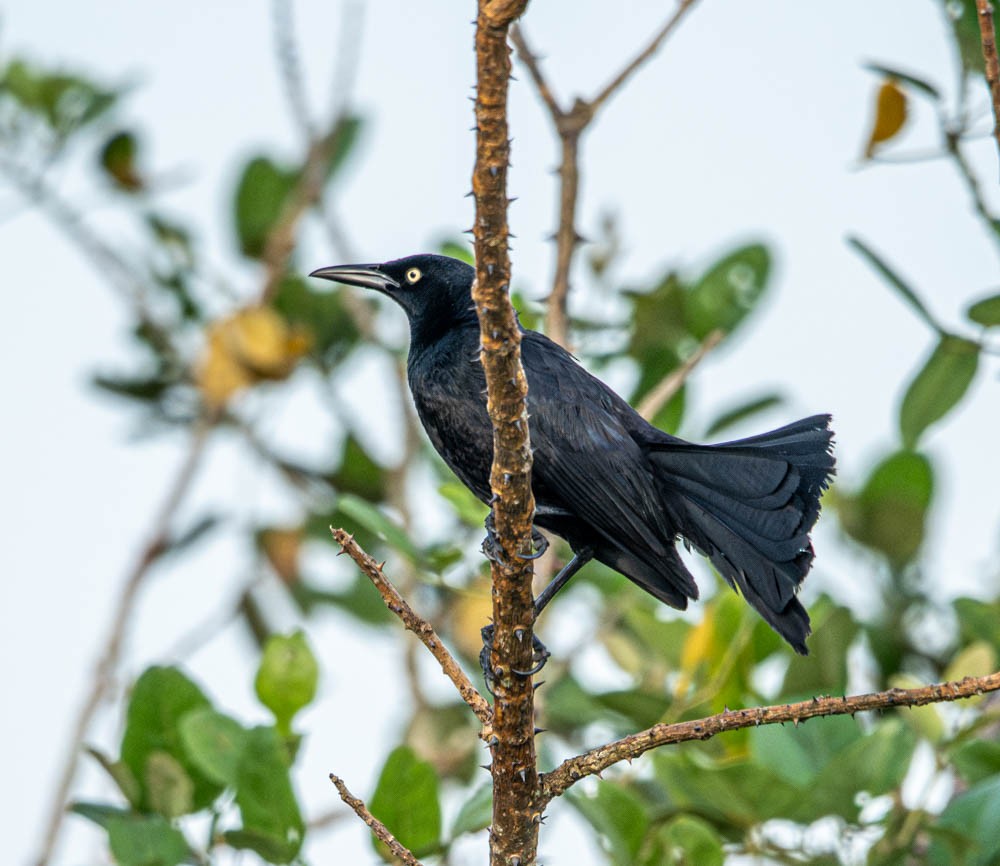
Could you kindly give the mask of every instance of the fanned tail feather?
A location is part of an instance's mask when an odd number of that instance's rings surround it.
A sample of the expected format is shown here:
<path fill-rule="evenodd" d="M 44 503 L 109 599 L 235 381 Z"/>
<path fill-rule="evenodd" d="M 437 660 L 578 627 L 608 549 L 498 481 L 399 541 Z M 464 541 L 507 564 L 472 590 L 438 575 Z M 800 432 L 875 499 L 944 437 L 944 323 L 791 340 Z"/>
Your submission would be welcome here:
<path fill-rule="evenodd" d="M 754 437 L 705 447 L 671 440 L 652 446 L 649 458 L 657 473 L 665 499 L 673 503 L 679 518 L 681 535 L 708 557 L 730 585 L 737 587 L 764 619 L 800 653 L 806 654 L 805 639 L 810 632 L 808 615 L 795 595 L 811 566 L 814 553 L 808 536 L 819 515 L 821 497 L 835 471 L 829 415 L 817 415 Z"/>

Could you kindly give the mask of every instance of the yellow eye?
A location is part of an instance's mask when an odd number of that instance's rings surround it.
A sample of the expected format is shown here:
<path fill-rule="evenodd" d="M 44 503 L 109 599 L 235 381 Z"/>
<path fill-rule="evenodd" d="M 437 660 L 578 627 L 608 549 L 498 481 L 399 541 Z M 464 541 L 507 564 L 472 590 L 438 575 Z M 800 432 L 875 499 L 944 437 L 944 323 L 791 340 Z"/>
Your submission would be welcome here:
<path fill-rule="evenodd" d="M 415 284 L 421 279 L 422 275 L 421 271 L 418 268 L 414 267 L 408 270 L 405 275 L 406 280 L 411 284 Z"/>

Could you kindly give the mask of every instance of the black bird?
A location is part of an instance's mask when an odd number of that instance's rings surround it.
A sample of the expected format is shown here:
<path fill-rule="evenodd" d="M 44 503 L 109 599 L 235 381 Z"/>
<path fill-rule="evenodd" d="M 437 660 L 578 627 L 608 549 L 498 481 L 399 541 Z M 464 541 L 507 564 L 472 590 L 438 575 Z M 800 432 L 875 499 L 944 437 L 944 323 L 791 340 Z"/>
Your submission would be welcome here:
<path fill-rule="evenodd" d="M 750 438 L 713 445 L 696 445 L 657 430 L 600 380 L 588 373 L 567 351 L 540 333 L 522 328 L 521 356 L 529 387 L 527 398 L 533 454 L 532 484 L 536 503 L 535 524 L 565 539 L 576 555 L 535 602 L 539 612 L 563 584 L 591 558 L 610 566 L 666 604 L 683 610 L 699 590 L 674 547 L 678 536 L 709 558 L 718 571 L 798 653 L 805 654 L 810 621 L 796 594 L 815 557 L 808 534 L 818 518 L 821 494 L 835 473 L 829 415 L 817 415 Z M 491 499 L 492 427 L 487 413 L 478 321 L 470 295 L 475 269 L 458 260 L 436 255 L 418 255 L 379 264 L 333 266 L 313 271 L 312 276 L 380 291 L 398 303 L 408 315 L 411 338 L 406 372 L 418 415 L 436 450 L 459 479 L 485 504 Z"/>

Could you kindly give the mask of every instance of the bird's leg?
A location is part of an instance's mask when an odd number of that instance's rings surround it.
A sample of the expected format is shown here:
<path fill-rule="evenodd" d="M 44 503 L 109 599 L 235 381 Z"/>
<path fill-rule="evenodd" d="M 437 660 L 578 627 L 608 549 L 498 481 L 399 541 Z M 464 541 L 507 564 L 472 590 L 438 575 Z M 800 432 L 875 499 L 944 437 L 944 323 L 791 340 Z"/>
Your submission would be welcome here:
<path fill-rule="evenodd" d="M 535 600 L 534 604 L 536 617 L 541 613 L 554 596 L 569 580 L 578 571 L 593 558 L 593 549 L 586 547 L 575 551 L 574 556 L 556 575 Z"/>
<path fill-rule="evenodd" d="M 575 551 L 574 556 L 560 571 L 536 599 L 534 603 L 535 617 L 539 615 L 556 593 L 568 582 L 571 577 L 593 558 L 593 549 L 586 547 Z M 490 664 L 490 656 L 493 646 L 494 627 L 491 623 L 482 629 L 483 648 L 480 653 L 480 662 L 488 690 L 493 694 L 493 685 L 497 680 Z M 521 676 L 531 676 L 541 671 L 551 654 L 543 643 L 533 632 L 532 643 L 534 665 L 528 671 L 512 670 L 514 674 Z M 488 532 L 492 529 L 490 518 L 486 518 Z"/>

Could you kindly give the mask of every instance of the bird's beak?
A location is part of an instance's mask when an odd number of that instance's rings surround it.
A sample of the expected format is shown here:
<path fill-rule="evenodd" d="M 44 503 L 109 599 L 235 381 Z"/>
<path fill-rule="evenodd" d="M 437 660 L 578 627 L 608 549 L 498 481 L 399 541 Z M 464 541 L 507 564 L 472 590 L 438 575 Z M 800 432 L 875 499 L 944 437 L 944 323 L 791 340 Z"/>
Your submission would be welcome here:
<path fill-rule="evenodd" d="M 332 266 L 318 269 L 312 272 L 310 276 L 350 285 L 358 286 L 384 292 L 394 288 L 399 288 L 399 283 L 395 280 L 379 270 L 379 264 L 365 264 L 363 265 L 348 265 Z"/>

